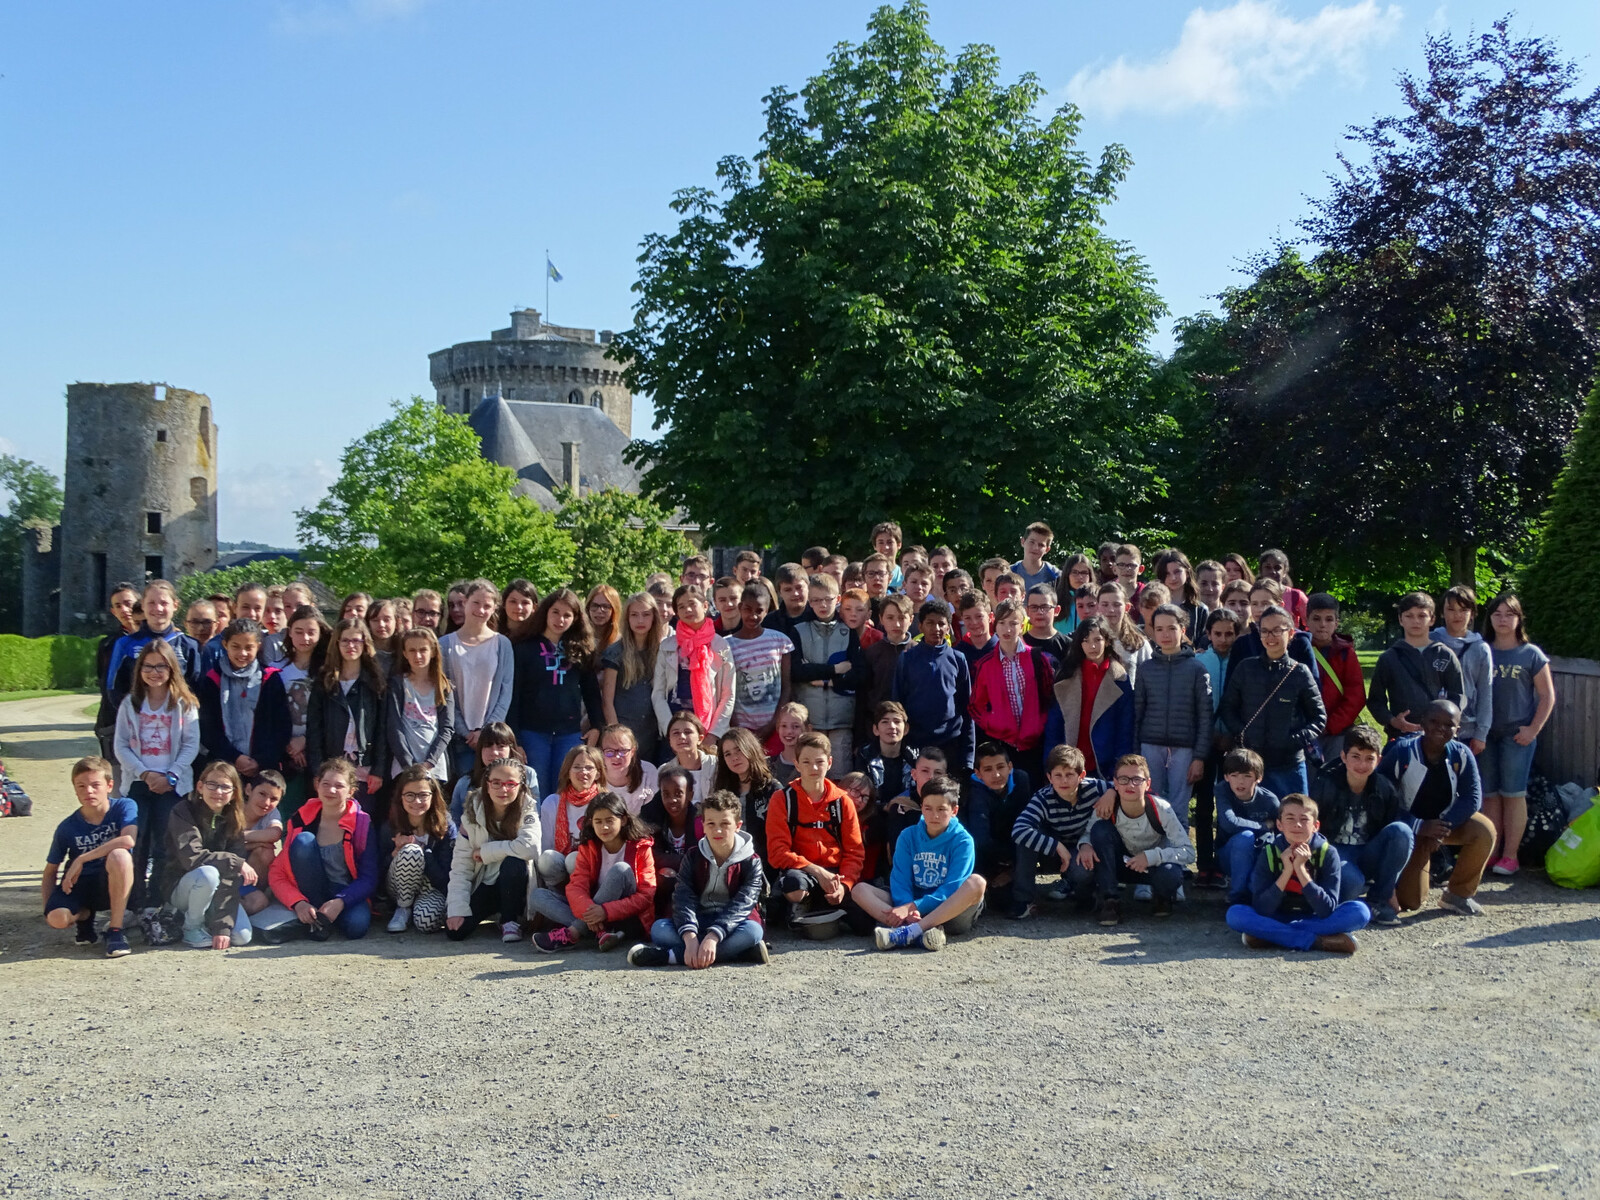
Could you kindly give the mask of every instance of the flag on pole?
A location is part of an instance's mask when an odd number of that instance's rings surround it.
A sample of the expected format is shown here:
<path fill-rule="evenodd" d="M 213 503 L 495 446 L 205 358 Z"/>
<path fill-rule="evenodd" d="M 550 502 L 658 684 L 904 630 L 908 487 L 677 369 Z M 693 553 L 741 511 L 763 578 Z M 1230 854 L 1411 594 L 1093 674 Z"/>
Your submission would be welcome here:
<path fill-rule="evenodd" d="M 563 276 L 547 255 L 546 265 L 548 278 L 553 281 L 558 282 L 562 281 Z"/>

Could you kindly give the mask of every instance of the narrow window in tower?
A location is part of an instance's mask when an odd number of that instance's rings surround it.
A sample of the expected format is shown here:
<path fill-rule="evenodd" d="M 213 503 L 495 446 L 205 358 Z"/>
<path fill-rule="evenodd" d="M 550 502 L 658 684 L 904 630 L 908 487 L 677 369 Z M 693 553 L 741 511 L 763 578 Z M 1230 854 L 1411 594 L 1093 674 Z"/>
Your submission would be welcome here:
<path fill-rule="evenodd" d="M 158 511 L 147 511 L 146 518 L 146 530 L 148 534 L 160 534 L 162 530 L 162 514 Z"/>
<path fill-rule="evenodd" d="M 604 404 L 604 395 L 598 390 L 592 393 L 590 402 L 592 407 L 599 408 L 603 408 Z"/>
<path fill-rule="evenodd" d="M 569 394 L 569 403 L 581 405 L 583 402 L 583 396 L 580 390 L 574 389 Z"/>
<path fill-rule="evenodd" d="M 147 579 L 158 578 L 162 577 L 163 571 L 163 559 L 160 555 L 145 556 L 145 574 Z"/>
<path fill-rule="evenodd" d="M 168 439 L 167 429 L 161 428 L 156 431 L 156 443 L 166 443 Z"/>
<path fill-rule="evenodd" d="M 202 406 L 200 410 L 199 430 L 202 443 L 208 455 L 211 451 L 211 412 L 209 406 Z"/>

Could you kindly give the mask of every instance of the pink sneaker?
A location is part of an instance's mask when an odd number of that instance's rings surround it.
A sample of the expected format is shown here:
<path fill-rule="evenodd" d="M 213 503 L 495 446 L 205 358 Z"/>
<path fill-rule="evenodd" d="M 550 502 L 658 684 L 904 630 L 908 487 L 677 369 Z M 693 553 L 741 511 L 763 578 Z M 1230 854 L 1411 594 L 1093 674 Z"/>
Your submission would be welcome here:
<path fill-rule="evenodd" d="M 563 926 L 559 926 L 549 931 L 535 934 L 531 941 L 536 950 L 546 953 L 553 953 L 575 947 L 577 943 L 567 928 Z"/>
<path fill-rule="evenodd" d="M 1492 863 L 1490 869 L 1492 873 L 1498 876 L 1507 877 L 1515 875 L 1520 867 L 1517 859 L 1513 857 L 1501 857 Z"/>

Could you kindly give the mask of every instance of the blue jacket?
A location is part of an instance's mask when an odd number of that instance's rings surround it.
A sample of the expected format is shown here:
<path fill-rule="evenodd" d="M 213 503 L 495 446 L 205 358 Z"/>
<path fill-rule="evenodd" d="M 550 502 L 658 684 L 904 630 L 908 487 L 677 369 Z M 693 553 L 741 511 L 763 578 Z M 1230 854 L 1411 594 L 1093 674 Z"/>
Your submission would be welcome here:
<path fill-rule="evenodd" d="M 1280 797 L 1258 785 L 1249 800 L 1240 802 L 1225 780 L 1215 788 L 1216 809 L 1219 845 L 1239 833 L 1248 832 L 1258 836 L 1270 831 L 1279 811 Z"/>
<path fill-rule="evenodd" d="M 919 818 L 917 824 L 901 832 L 895 847 L 890 884 L 891 903 L 896 906 L 915 902 L 920 912 L 929 914 L 951 896 L 974 871 L 975 849 L 972 837 L 958 820 L 953 820 L 937 838 L 929 836 L 925 822 Z"/>
<path fill-rule="evenodd" d="M 105 682 L 113 714 L 131 690 L 133 662 L 142 648 L 157 636 L 149 628 L 147 624 L 142 624 L 138 630 L 117 639 L 111 649 Z M 174 625 L 160 635 L 175 652 L 191 690 L 196 690 L 202 677 L 200 648 L 194 639 Z"/>
<path fill-rule="evenodd" d="M 1428 769 L 1420 748 L 1423 734 L 1419 732 L 1400 737 L 1388 746 L 1379 764 L 1378 773 L 1396 785 L 1407 814 L 1404 818 L 1416 833 L 1423 821 L 1408 814 Z M 1481 777 L 1475 756 L 1466 744 L 1452 739 L 1446 746 L 1445 759 L 1452 783 L 1453 801 L 1439 817 L 1454 830 L 1481 809 L 1482 797 Z"/>
<path fill-rule="evenodd" d="M 1250 881 L 1250 891 L 1255 911 L 1265 916 L 1280 918 L 1309 912 L 1318 917 L 1327 917 L 1339 903 L 1341 862 L 1338 852 L 1319 832 L 1312 836 L 1311 883 L 1298 890 L 1280 890 L 1276 881 L 1282 870 L 1282 857 L 1288 843 L 1281 833 L 1274 833 L 1258 847 Z"/>
<path fill-rule="evenodd" d="M 973 767 L 974 729 L 970 713 L 971 679 L 966 659 L 957 651 L 947 646 L 931 646 L 919 642 L 906 649 L 896 664 L 892 697 L 906 708 L 908 719 L 907 741 L 924 748 L 956 742 L 959 760 L 948 763 L 951 775 L 969 770 Z"/>
<path fill-rule="evenodd" d="M 957 819 L 972 836 L 976 847 L 987 863 L 994 858 L 997 848 L 1006 854 L 1005 861 L 1010 861 L 1011 832 L 1017 818 L 1031 795 L 1031 782 L 1026 771 L 1014 768 L 1004 793 L 992 791 L 975 773 L 969 774 L 963 785 L 963 795 Z"/>
<path fill-rule="evenodd" d="M 459 832 L 455 820 L 447 818 L 447 832 L 442 838 L 431 838 L 424 848 L 424 868 L 426 877 L 436 891 L 444 894 L 448 888 L 454 844 Z M 388 878 L 388 867 L 393 858 L 395 831 L 391 823 L 386 821 L 380 826 L 379 835 L 380 855 L 383 865 L 384 879 Z"/>

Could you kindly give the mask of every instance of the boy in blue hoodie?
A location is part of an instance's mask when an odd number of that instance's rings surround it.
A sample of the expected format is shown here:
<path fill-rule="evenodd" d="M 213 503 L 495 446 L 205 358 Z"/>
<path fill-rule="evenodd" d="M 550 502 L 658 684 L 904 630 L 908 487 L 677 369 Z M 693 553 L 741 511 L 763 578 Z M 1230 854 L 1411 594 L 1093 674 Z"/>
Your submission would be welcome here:
<path fill-rule="evenodd" d="M 1272 831 L 1280 806 L 1279 798 L 1272 792 L 1260 786 L 1264 773 L 1263 759 L 1253 750 L 1241 748 L 1229 751 L 1223 758 L 1221 769 L 1225 785 L 1217 790 L 1217 856 L 1221 869 L 1228 877 L 1228 900 L 1230 904 L 1249 904 L 1251 874 L 1254 866 L 1258 840 Z"/>
<path fill-rule="evenodd" d="M 923 749 L 937 747 L 945 754 L 951 773 L 964 774 L 973 768 L 974 724 L 969 710 L 971 695 L 970 673 L 965 657 L 947 644 L 951 633 L 950 607 L 942 601 L 929 599 L 918 610 L 918 624 L 923 641 L 908 648 L 896 663 L 891 699 L 898 701 L 906 710 L 909 726 L 907 740 Z"/>
<path fill-rule="evenodd" d="M 1353 933 L 1367 926 L 1371 912 L 1362 900 L 1339 901 L 1341 865 L 1337 850 L 1319 833 L 1319 812 L 1315 801 L 1299 793 L 1283 798 L 1277 820 L 1278 831 L 1259 847 L 1251 875 L 1250 904 L 1233 904 L 1225 914 L 1229 928 L 1240 933 L 1245 946 L 1254 949 L 1285 948 L 1350 954 L 1358 948 Z"/>
<path fill-rule="evenodd" d="M 974 873 L 975 855 L 972 837 L 955 818 L 959 805 L 959 785 L 950 778 L 934 778 L 922 790 L 922 820 L 901 834 L 896 845 L 889 891 L 861 882 L 852 889 L 852 898 L 878 924 L 873 934 L 879 950 L 901 948 L 919 942 L 925 949 L 936 951 L 944 947 L 947 934 L 968 933 L 981 913 L 987 884 L 983 876 Z"/>

